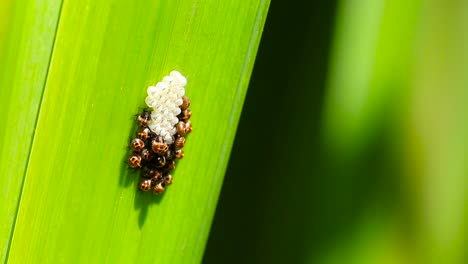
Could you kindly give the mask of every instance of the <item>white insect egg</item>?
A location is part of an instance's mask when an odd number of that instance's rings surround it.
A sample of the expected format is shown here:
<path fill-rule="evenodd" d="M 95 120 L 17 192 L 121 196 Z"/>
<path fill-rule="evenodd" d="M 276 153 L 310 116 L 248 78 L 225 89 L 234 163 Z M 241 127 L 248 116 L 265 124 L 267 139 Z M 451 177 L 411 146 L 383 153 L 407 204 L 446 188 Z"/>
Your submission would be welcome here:
<path fill-rule="evenodd" d="M 172 84 L 172 83 L 174 80 L 174 78 L 170 76 L 166 76 L 163 78 L 163 82 L 164 82 L 168 84 Z"/>
<path fill-rule="evenodd" d="M 175 70 L 171 72 L 170 71 L 170 76 L 174 78 L 178 84 L 179 84 L 183 87 L 185 87 L 187 83 L 187 79 L 179 72 Z"/>
<path fill-rule="evenodd" d="M 187 79 L 178 71 L 172 71 L 169 75 L 164 77 L 162 81 L 158 82 L 155 86 L 149 86 L 147 90 L 148 96 L 145 100 L 148 107 L 152 108 L 151 118 L 148 123 L 149 128 L 158 135 L 162 136 L 167 144 L 172 144 L 174 140 L 173 136 L 178 132 L 175 126 L 179 121 L 177 117 L 181 112 L 180 106 L 183 102 L 182 97 L 185 93 L 184 87 L 187 83 Z"/>
<path fill-rule="evenodd" d="M 167 89 L 168 85 L 167 83 L 162 82 L 158 82 L 156 86 L 158 89 Z"/>
<path fill-rule="evenodd" d="M 160 112 L 155 119 L 155 121 L 158 121 L 156 122 L 160 123 L 165 119 L 165 115 L 164 117 Z"/>
<path fill-rule="evenodd" d="M 149 86 L 147 90 L 148 96 L 154 97 L 157 94 L 158 90 L 156 86 Z"/>
<path fill-rule="evenodd" d="M 168 101 L 166 105 L 168 109 L 170 112 L 173 112 L 175 107 L 175 103 L 169 102 Z"/>
<path fill-rule="evenodd" d="M 153 107 L 155 105 L 155 101 L 153 97 L 149 96 L 147 96 L 145 100 L 146 103 L 148 107 Z"/>
<path fill-rule="evenodd" d="M 172 94 L 168 94 L 168 97 L 172 100 L 170 101 L 174 101 L 177 100 L 177 96 L 178 97 L 176 93 L 170 93 Z"/>
<path fill-rule="evenodd" d="M 185 90 L 182 86 L 181 88 L 179 88 L 178 92 L 177 90 L 178 94 L 178 95 L 182 96 L 185 95 Z"/>
<path fill-rule="evenodd" d="M 156 128 L 155 123 L 151 123 L 150 121 L 150 124 L 148 126 L 150 129 L 151 130 L 154 132 L 156 132 Z"/>

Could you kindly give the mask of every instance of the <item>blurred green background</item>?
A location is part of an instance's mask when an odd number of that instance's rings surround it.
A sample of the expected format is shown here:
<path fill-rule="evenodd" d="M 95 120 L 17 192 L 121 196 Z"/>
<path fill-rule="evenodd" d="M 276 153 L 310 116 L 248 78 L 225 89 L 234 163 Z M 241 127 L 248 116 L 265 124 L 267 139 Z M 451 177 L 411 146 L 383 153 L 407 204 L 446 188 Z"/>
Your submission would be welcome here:
<path fill-rule="evenodd" d="M 467 231 L 468 201 L 468 127 L 467 123 L 468 103 L 468 1 L 423 0 L 419 1 L 389 0 L 306 1 L 292 0 L 288 1 L 272 1 L 213 225 L 203 263 L 468 263 Z"/>

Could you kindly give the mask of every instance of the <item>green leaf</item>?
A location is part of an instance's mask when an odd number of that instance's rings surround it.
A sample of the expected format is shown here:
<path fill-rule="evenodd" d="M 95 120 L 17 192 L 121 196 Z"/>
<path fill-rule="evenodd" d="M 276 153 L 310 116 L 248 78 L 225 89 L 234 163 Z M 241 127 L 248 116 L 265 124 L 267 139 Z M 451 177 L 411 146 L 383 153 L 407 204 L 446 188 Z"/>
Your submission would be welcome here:
<path fill-rule="evenodd" d="M 342 0 L 338 9 L 336 29 L 326 96 L 323 132 L 325 141 L 328 147 L 335 153 L 345 154 L 345 158 L 355 158 L 363 153 L 368 145 L 375 139 L 380 130 L 391 117 L 402 108 L 398 106 L 409 86 L 408 81 L 410 75 L 411 55 L 421 1 L 347 0 Z"/>
<path fill-rule="evenodd" d="M 175 1 L 89 1 L 65 1 L 62 6 L 51 60 L 39 113 L 7 261 L 11 263 L 62 262 L 81 262 L 138 263 L 142 262 L 175 263 L 199 262 L 202 256 L 233 140 L 269 3 L 268 0 L 244 1 L 187 0 Z M 174 175 L 174 182 L 161 197 L 137 191 L 138 174 L 130 172 L 125 162 L 129 153 L 127 145 L 136 128 L 133 116 L 144 104 L 147 86 L 154 84 L 174 69 L 178 70 L 188 77 L 187 94 L 192 100 L 192 121 L 194 129 L 187 141 L 184 159 L 180 161 Z M 12 204 L 17 197 L 6 201 Z"/>
<path fill-rule="evenodd" d="M 428 1 L 421 6 L 424 13 L 421 19 L 415 45 L 419 48 L 414 51 L 413 64 L 412 89 L 408 91 L 406 115 L 402 117 L 399 132 L 402 137 L 398 143 L 403 150 L 406 196 L 413 198 L 409 202 L 415 213 L 413 217 L 414 226 L 413 230 L 415 243 L 422 263 L 467 263 L 468 259 L 466 247 L 468 240 L 468 212 L 467 208 L 468 194 L 468 140 L 468 126 L 466 120 L 468 96 L 468 55 L 466 48 L 468 44 L 468 32 L 466 31 L 468 2 L 460 0 L 456 1 Z"/>
<path fill-rule="evenodd" d="M 2 219 L 0 226 L 0 262 L 4 262 L 6 257 L 16 216 L 23 181 L 26 170 L 40 103 L 53 46 L 60 6 L 60 1 L 13 1 L 8 0 L 3 2 L 0 8 L 0 122 L 0 201 L 0 219 Z"/>

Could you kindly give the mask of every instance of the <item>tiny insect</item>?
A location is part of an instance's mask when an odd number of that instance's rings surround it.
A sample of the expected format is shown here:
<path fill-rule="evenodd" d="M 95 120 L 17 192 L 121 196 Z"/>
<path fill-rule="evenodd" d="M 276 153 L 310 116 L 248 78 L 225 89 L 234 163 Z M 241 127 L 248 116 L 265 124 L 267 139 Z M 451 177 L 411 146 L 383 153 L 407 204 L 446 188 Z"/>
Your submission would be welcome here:
<path fill-rule="evenodd" d="M 188 97 L 184 96 L 182 96 L 182 103 L 180 107 L 183 110 L 187 109 L 190 105 L 190 101 Z"/>
<path fill-rule="evenodd" d="M 166 164 L 166 160 L 165 156 L 159 156 L 159 155 L 155 157 L 152 161 L 152 162 L 156 168 L 161 168 L 165 166 Z"/>
<path fill-rule="evenodd" d="M 151 179 L 144 179 L 140 181 L 139 185 L 139 189 L 146 192 L 147 191 L 149 191 L 151 189 L 152 181 Z"/>
<path fill-rule="evenodd" d="M 179 121 L 176 126 L 177 130 L 177 132 L 180 136 L 184 136 L 186 133 L 186 123 L 182 121 Z"/>
<path fill-rule="evenodd" d="M 141 150 L 141 158 L 146 161 L 147 159 L 148 161 L 151 157 L 151 151 L 145 148 Z"/>
<path fill-rule="evenodd" d="M 170 162 L 169 160 L 163 168 L 163 170 L 167 172 L 170 171 L 174 170 L 176 166 L 176 164 L 174 160 L 171 160 Z"/>
<path fill-rule="evenodd" d="M 149 112 L 145 110 L 142 114 L 138 115 L 137 120 L 137 122 L 140 127 L 144 127 L 148 125 L 148 121 L 150 120 L 150 112 Z"/>
<path fill-rule="evenodd" d="M 147 167 L 143 167 L 142 172 L 142 177 L 150 179 L 151 178 L 159 179 L 162 178 L 162 172 L 159 170 L 152 168 Z"/>
<path fill-rule="evenodd" d="M 137 138 L 136 138 L 132 140 L 130 147 L 135 151 L 140 151 L 144 148 L 145 144 L 144 143 L 141 139 Z"/>
<path fill-rule="evenodd" d="M 182 111 L 178 116 L 179 120 L 186 122 L 191 118 L 192 113 L 190 109 L 186 109 Z"/>
<path fill-rule="evenodd" d="M 185 133 L 186 135 L 192 132 L 192 126 L 190 121 L 188 121 L 185 125 Z"/>
<path fill-rule="evenodd" d="M 162 155 L 163 155 L 167 152 L 169 148 L 168 144 L 164 142 L 163 138 L 160 136 L 156 136 L 152 141 L 152 150 L 156 153 Z"/>
<path fill-rule="evenodd" d="M 160 193 L 164 192 L 165 189 L 163 185 L 163 182 L 157 182 L 153 188 L 153 193 L 156 194 L 162 194 Z"/>
<path fill-rule="evenodd" d="M 138 138 L 139 138 L 144 141 L 145 141 L 151 137 L 155 135 L 153 135 L 154 133 L 147 127 L 143 127 L 145 128 L 140 129 L 137 134 Z"/>
<path fill-rule="evenodd" d="M 166 159 L 166 160 L 170 160 L 174 159 L 174 150 L 170 148 L 166 153 L 165 155 Z"/>
<path fill-rule="evenodd" d="M 176 149 L 180 149 L 184 147 L 185 145 L 185 138 L 183 137 L 179 137 L 175 140 L 174 145 Z"/>
<path fill-rule="evenodd" d="M 173 179 L 173 178 L 171 174 L 168 174 L 164 176 L 164 181 L 166 186 L 170 185 L 171 183 L 172 185 Z"/>
<path fill-rule="evenodd" d="M 130 166 L 130 167 L 135 168 L 139 168 L 141 167 L 141 163 L 142 159 L 141 156 L 135 153 L 134 153 L 129 157 L 128 162 Z"/>
<path fill-rule="evenodd" d="M 184 157 L 184 153 L 182 149 L 177 149 L 173 152 L 175 153 L 174 158 L 177 160 L 179 160 L 183 158 Z"/>

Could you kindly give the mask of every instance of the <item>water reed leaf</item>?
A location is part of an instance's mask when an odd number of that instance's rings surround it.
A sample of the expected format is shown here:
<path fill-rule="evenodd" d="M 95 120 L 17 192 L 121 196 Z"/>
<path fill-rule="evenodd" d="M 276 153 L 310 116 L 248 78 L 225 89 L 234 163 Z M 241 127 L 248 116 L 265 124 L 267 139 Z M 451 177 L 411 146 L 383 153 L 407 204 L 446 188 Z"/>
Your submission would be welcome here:
<path fill-rule="evenodd" d="M 19 1 L 7 0 L 0 3 L 0 195 L 0 258 L 0 262 L 4 263 L 7 253 L 17 212 L 22 185 L 27 166 L 39 108 L 52 51 L 57 24 L 61 1 L 23 0 Z"/>
<path fill-rule="evenodd" d="M 63 1 L 58 20 L 58 26 L 34 135 L 15 224 L 7 258 L 8 263 L 66 262 L 123 263 L 196 263 L 201 261 L 250 76 L 269 3 L 269 0 L 239 1 L 191 0 L 169 1 L 86 1 Z M 147 86 L 154 84 L 175 68 L 188 77 L 187 94 L 191 99 L 193 131 L 188 137 L 185 153 L 174 174 L 174 183 L 159 197 L 136 190 L 138 174 L 129 170 L 125 162 L 129 153 L 127 145 L 136 128 L 134 116 L 143 106 Z"/>

